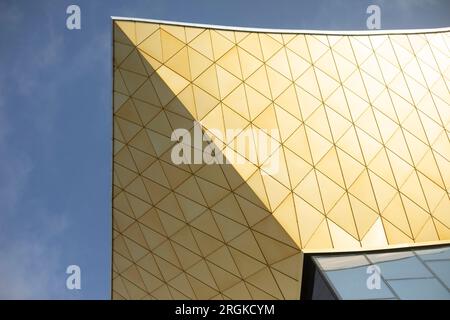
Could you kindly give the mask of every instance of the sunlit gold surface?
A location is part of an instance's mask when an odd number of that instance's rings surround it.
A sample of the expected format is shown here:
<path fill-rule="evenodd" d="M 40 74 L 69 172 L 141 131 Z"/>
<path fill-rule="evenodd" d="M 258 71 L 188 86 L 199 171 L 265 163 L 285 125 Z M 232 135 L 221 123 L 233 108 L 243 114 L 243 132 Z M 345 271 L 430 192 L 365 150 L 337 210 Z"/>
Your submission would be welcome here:
<path fill-rule="evenodd" d="M 446 32 L 421 34 L 356 36 L 260 33 L 157 24 L 148 22 L 114 21 L 114 146 L 113 219 L 113 299 L 299 299 L 303 250 L 351 250 L 450 239 L 450 93 L 450 34 Z M 275 129 L 278 133 L 271 137 L 278 147 L 281 163 L 277 173 L 262 172 L 261 166 L 271 158 L 247 160 L 243 164 L 175 165 L 171 160 L 171 132 L 177 128 L 192 129 L 194 119 L 206 129 Z M 234 143 L 221 148 L 236 151 Z"/>

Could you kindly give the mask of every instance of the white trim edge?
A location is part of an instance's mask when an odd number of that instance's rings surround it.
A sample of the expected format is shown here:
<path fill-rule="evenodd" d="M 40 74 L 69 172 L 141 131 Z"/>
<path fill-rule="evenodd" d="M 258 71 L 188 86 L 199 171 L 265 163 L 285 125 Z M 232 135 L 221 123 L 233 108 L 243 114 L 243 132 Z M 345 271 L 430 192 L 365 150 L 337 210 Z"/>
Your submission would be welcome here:
<path fill-rule="evenodd" d="M 151 19 L 147 19 L 127 17 L 111 16 L 112 21 L 123 21 L 146 22 L 169 25 L 203 28 L 209 28 L 213 29 L 233 31 L 256 32 L 270 33 L 305 34 L 330 35 L 378 35 L 401 34 L 435 33 L 442 32 L 446 32 L 450 31 L 450 27 L 426 29 L 415 29 L 393 30 L 366 30 L 352 31 L 320 30 L 306 30 L 284 29 L 277 29 L 255 28 L 227 26 L 204 24 L 171 21 Z"/>

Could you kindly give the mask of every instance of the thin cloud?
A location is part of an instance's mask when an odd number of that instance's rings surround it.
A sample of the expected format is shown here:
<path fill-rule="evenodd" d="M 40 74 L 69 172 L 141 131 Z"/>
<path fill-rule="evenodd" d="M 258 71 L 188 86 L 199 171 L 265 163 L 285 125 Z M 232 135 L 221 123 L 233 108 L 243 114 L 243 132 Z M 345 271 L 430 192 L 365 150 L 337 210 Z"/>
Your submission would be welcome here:
<path fill-rule="evenodd" d="M 25 241 L 18 241 L 10 243 L 4 248 L 0 249 L 0 273 L 2 277 L 0 288 L 0 299 L 48 299 L 55 296 L 64 280 L 64 274 L 57 276 L 62 273 L 58 269 L 58 253 L 53 250 L 48 244 L 44 244 L 40 241 L 35 241 L 29 239 Z"/>
<path fill-rule="evenodd" d="M 57 60 L 58 48 L 62 42 L 61 38 L 55 33 L 47 44 L 41 47 L 34 47 L 31 55 L 25 50 L 20 53 L 13 65 L 5 68 L 4 73 L 0 77 L 0 253 L 0 299 L 43 299 L 62 295 L 60 287 L 64 285 L 65 273 L 60 271 L 61 259 L 61 253 L 54 240 L 68 227 L 66 221 L 54 215 L 46 215 L 44 210 L 37 205 L 36 210 L 41 211 L 39 225 L 30 225 L 29 218 L 29 212 L 23 212 L 20 208 L 21 203 L 26 201 L 26 191 L 35 168 L 28 150 L 21 148 L 17 138 L 21 129 L 13 119 L 13 108 L 25 108 L 14 103 L 16 95 L 30 95 L 35 93 L 37 80 L 41 71 Z M 14 32 L 23 19 L 23 13 L 12 3 L 0 3 L 0 18 L 3 27 L 8 25 L 9 32 Z M 27 44 L 31 47 L 35 44 L 37 38 Z"/>

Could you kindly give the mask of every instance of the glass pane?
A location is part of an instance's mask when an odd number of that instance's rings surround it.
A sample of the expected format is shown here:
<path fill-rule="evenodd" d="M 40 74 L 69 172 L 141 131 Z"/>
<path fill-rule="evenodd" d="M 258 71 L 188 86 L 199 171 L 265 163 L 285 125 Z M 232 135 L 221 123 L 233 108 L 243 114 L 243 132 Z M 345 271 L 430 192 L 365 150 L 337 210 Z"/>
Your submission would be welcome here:
<path fill-rule="evenodd" d="M 312 297 L 313 300 L 335 300 L 335 298 L 329 287 L 326 282 L 317 270 L 316 271 L 314 277 L 314 285 Z"/>
<path fill-rule="evenodd" d="M 414 255 L 412 252 L 408 251 L 402 251 L 400 252 L 388 252 L 372 254 L 367 254 L 368 259 L 373 263 L 377 263 L 389 261 L 393 260 L 397 260 L 410 257 L 413 257 Z"/>
<path fill-rule="evenodd" d="M 450 259 L 450 247 L 445 247 L 441 248 L 431 249 L 417 250 L 415 251 L 418 256 L 423 260 L 427 260 L 446 259 Z"/>
<path fill-rule="evenodd" d="M 395 297 L 383 281 L 381 279 L 381 284 L 380 289 L 369 289 L 367 283 L 367 279 L 371 275 L 367 273 L 367 267 L 359 267 L 334 271 L 329 271 L 325 272 L 327 277 L 342 299 L 372 299 L 391 298 Z"/>
<path fill-rule="evenodd" d="M 447 261 L 433 261 L 427 262 L 428 267 L 432 270 L 432 271 L 447 287 L 447 289 L 450 289 L 450 260 L 445 260 Z"/>
<path fill-rule="evenodd" d="M 368 265 L 369 261 L 365 257 L 364 255 L 349 255 L 345 256 L 321 257 L 313 257 L 322 270 L 327 271 L 349 268 L 360 266 Z"/>
<path fill-rule="evenodd" d="M 319 272 L 319 277 L 315 276 L 315 282 L 320 280 L 325 283 L 315 283 L 313 288 L 318 290 L 314 296 L 319 299 L 325 289 L 332 290 L 338 299 L 450 299 L 450 246 L 423 249 L 413 248 L 404 248 L 403 250 L 362 252 L 345 254 L 322 255 L 312 256 L 311 258 Z"/>
<path fill-rule="evenodd" d="M 377 263 L 376 264 L 380 269 L 382 277 L 385 279 L 395 279 L 414 278 L 418 278 L 431 277 L 433 276 L 419 260 L 419 259 L 414 256 L 412 257 L 406 258 Z M 368 256 L 370 260 L 370 255 L 368 255 Z"/>
<path fill-rule="evenodd" d="M 445 288 L 435 279 L 407 279 L 403 280 L 392 280 L 388 281 L 389 285 L 393 288 L 397 295 L 402 299 L 450 299 L 450 295 L 449 291 Z"/>

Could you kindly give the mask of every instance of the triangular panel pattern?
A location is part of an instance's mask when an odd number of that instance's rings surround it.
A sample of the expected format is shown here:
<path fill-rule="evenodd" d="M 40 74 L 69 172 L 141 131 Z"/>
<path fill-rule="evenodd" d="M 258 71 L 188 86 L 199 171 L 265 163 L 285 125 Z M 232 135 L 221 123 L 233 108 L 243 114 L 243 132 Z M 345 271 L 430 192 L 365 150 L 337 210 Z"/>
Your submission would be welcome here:
<path fill-rule="evenodd" d="M 114 20 L 114 30 L 113 259 L 113 299 L 299 299 L 303 250 L 352 250 L 449 239 L 450 231 L 450 33 L 362 36 L 337 36 L 248 32 Z M 174 146 L 196 132 L 195 121 L 211 140 L 192 145 L 190 152 L 213 145 L 220 154 L 240 160 L 235 163 L 203 163 L 175 164 L 171 157 Z M 274 148 L 268 154 L 257 153 L 262 147 L 256 137 L 263 130 Z M 244 136 L 249 143 L 245 153 L 234 143 Z M 267 165 L 278 160 L 277 170 L 269 170 Z M 173 140 L 173 134 L 178 128 L 182 133 Z"/>

